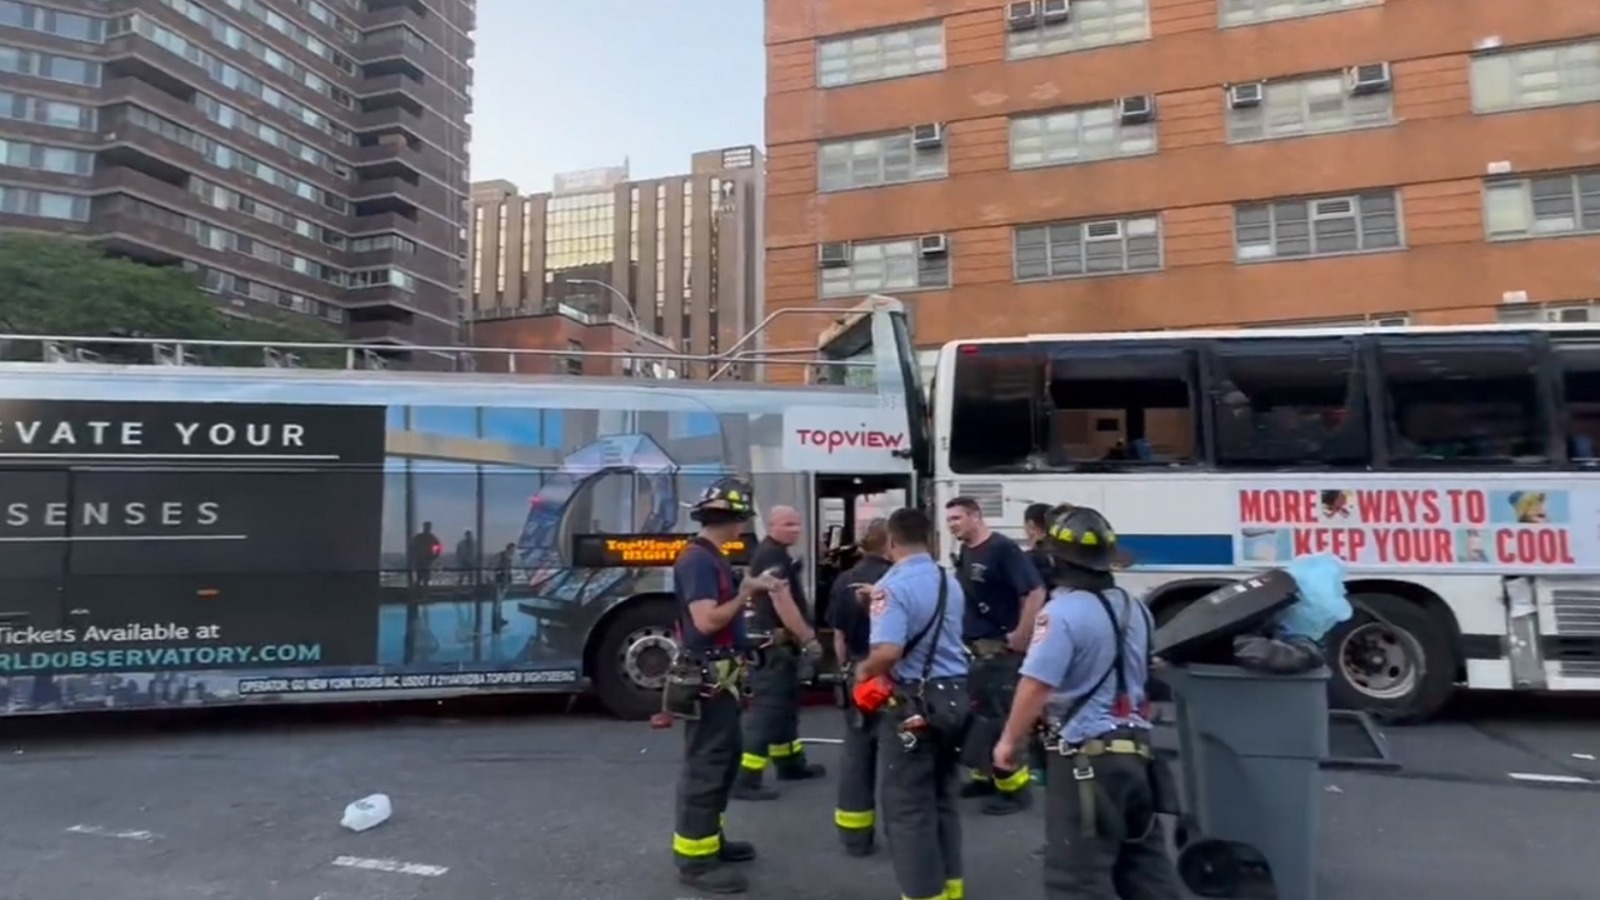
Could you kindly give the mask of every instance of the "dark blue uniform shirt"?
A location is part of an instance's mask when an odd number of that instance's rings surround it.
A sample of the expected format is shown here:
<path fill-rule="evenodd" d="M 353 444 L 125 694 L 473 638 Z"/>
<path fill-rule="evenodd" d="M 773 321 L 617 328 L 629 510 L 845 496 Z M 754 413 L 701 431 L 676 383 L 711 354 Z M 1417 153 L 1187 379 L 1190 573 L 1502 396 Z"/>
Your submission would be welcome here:
<path fill-rule="evenodd" d="M 958 559 L 958 573 L 967 597 L 963 636 L 966 641 L 1003 638 L 1019 625 L 1022 597 L 1043 585 L 1038 570 L 1027 554 L 1015 541 L 999 533 L 993 533 L 979 545 L 962 547 Z"/>
<path fill-rule="evenodd" d="M 828 624 L 844 636 L 847 648 L 853 660 L 863 660 L 869 653 L 871 620 L 864 602 L 858 599 L 851 585 L 857 584 L 876 584 L 890 568 L 890 562 L 880 557 L 866 556 L 850 569 L 839 575 L 832 588 L 828 608 Z"/>
<path fill-rule="evenodd" d="M 716 648 L 743 648 L 745 641 L 744 616 L 735 617 L 731 624 L 719 632 L 709 635 L 700 632 L 695 626 L 688 610 L 690 603 L 714 598 L 720 603 L 734 602 L 737 596 L 733 569 L 722 552 L 697 538 L 682 551 L 673 566 L 675 592 L 679 607 L 683 647 L 696 652 Z"/>

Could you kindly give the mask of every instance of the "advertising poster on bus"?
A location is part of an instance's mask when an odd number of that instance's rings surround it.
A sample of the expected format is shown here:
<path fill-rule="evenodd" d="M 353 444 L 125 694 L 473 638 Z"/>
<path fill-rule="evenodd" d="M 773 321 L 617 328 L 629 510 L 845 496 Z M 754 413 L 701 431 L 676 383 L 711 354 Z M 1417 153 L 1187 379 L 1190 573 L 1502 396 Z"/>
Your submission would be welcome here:
<path fill-rule="evenodd" d="M 699 412 L 440 406 L 337 405 L 325 402 L 121 402 L 0 400 L 0 713 L 374 696 L 392 692 L 576 685 L 589 627 L 620 597 L 669 587 L 663 552 L 640 543 L 691 531 L 682 502 L 723 471 L 749 470 L 750 417 Z"/>
<path fill-rule="evenodd" d="M 1280 482 L 1241 486 L 1236 491 L 1235 563 L 1244 566 L 1278 565 L 1304 554 L 1333 553 L 1357 569 L 1460 572 L 1580 573 L 1600 570 L 1600 493 L 1561 487 L 1548 480 L 1447 480 L 1420 479 L 1341 485 L 1286 486 Z"/>

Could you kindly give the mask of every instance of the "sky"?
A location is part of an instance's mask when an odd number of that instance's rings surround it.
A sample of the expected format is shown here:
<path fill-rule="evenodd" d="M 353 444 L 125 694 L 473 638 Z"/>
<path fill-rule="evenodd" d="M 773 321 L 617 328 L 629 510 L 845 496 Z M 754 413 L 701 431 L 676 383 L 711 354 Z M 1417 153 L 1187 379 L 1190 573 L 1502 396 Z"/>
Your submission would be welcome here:
<path fill-rule="evenodd" d="M 686 173 L 692 152 L 734 145 L 762 143 L 765 69 L 762 0 L 478 0 L 471 180 L 505 179 L 514 182 L 524 194 L 547 190 L 555 173 L 618 165 L 628 159 L 634 179 Z"/>

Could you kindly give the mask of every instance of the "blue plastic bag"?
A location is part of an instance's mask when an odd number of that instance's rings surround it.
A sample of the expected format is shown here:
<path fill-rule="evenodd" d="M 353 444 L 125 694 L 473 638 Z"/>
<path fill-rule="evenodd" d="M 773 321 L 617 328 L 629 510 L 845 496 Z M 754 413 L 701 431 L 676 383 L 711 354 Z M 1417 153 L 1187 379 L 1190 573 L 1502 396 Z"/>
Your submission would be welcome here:
<path fill-rule="evenodd" d="M 1275 620 L 1280 634 L 1319 641 L 1338 624 L 1352 617 L 1353 609 L 1348 599 L 1345 584 L 1347 569 L 1342 560 L 1331 553 L 1298 556 L 1285 568 L 1297 584 L 1298 599 L 1279 613 Z"/>

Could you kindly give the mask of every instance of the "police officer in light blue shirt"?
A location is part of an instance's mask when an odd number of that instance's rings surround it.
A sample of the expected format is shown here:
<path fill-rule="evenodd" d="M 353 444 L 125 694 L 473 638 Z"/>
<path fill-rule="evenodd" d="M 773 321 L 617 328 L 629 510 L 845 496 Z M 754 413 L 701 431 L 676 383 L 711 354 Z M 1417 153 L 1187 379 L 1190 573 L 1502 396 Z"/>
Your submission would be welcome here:
<path fill-rule="evenodd" d="M 893 565 L 874 587 L 864 588 L 871 600 L 870 650 L 856 671 L 858 685 L 869 685 L 886 675 L 893 691 L 880 716 L 879 756 L 882 766 L 882 819 L 901 895 L 906 900 L 965 900 L 961 861 L 961 836 L 956 790 L 961 741 L 969 724 L 968 659 L 961 639 L 965 600 L 958 580 L 936 563 L 929 551 L 934 525 L 924 512 L 906 507 L 895 512 L 887 519 L 887 554 Z"/>
<path fill-rule="evenodd" d="M 1156 811 L 1155 761 L 1149 738 L 1151 727 L 1146 691 L 1151 658 L 1153 619 L 1143 604 L 1115 586 L 1112 570 L 1116 551 L 1116 534 L 1102 515 L 1090 507 L 1064 506 L 1053 509 L 1042 546 L 1053 556 L 1050 597 L 1036 620 L 1009 719 L 993 754 L 996 768 L 1012 766 L 1042 716 L 1047 726 L 1046 844 L 1044 854 L 1044 887 L 1047 900 L 1178 900 L 1180 895 Z"/>

